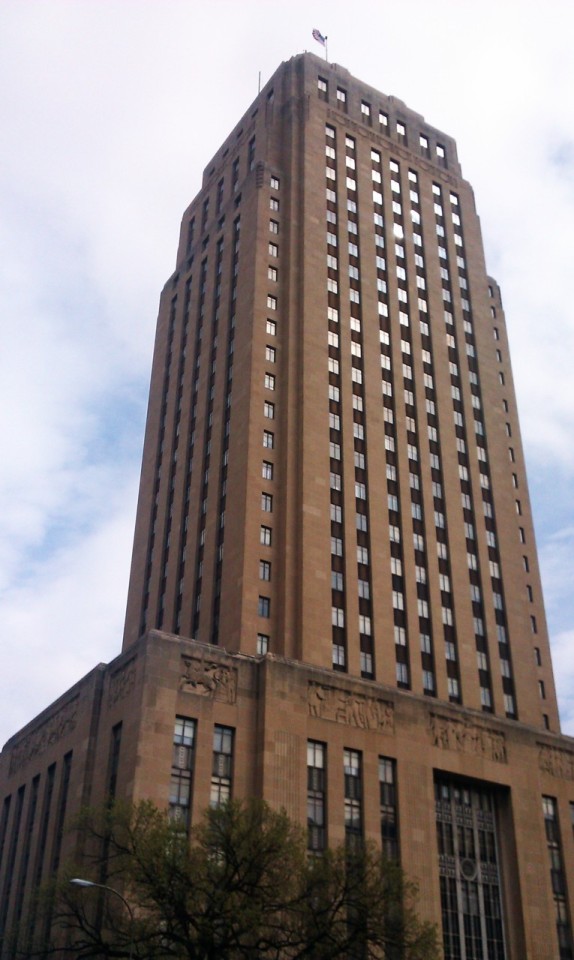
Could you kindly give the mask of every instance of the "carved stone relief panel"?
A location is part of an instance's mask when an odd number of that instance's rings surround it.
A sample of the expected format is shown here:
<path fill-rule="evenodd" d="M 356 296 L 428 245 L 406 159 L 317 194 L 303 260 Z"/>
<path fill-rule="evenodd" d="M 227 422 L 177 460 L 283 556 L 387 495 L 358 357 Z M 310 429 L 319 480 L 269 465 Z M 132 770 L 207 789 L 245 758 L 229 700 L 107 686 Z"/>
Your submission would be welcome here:
<path fill-rule="evenodd" d="M 541 770 L 550 774 L 555 777 L 570 781 L 574 781 L 574 754 L 561 749 L 539 744 L 539 765 Z"/>
<path fill-rule="evenodd" d="M 363 729 L 384 730 L 392 731 L 394 727 L 394 705 L 390 702 L 360 694 L 348 693 L 339 689 L 312 682 L 308 685 L 308 709 L 311 716 Z"/>
<path fill-rule="evenodd" d="M 183 656 L 182 661 L 182 673 L 180 679 L 180 688 L 185 691 L 226 703 L 235 703 L 237 695 L 237 674 L 236 670 L 220 663 L 203 659 L 199 659 Z"/>
<path fill-rule="evenodd" d="M 136 673 L 135 662 L 132 660 L 122 668 L 111 676 L 110 681 L 108 700 L 108 705 L 111 707 L 128 696 L 135 684 Z"/>
<path fill-rule="evenodd" d="M 490 728 L 465 720 L 460 720 L 431 713 L 429 720 L 429 731 L 433 745 L 442 749 L 447 749 L 479 755 L 500 763 L 507 763 L 506 741 L 504 734 Z"/>
<path fill-rule="evenodd" d="M 54 715 L 48 718 L 43 725 L 26 736 L 22 742 L 16 746 L 12 752 L 9 768 L 9 775 L 15 774 L 32 760 L 41 757 L 45 751 L 75 729 L 79 697 L 75 698 L 67 703 Z"/>

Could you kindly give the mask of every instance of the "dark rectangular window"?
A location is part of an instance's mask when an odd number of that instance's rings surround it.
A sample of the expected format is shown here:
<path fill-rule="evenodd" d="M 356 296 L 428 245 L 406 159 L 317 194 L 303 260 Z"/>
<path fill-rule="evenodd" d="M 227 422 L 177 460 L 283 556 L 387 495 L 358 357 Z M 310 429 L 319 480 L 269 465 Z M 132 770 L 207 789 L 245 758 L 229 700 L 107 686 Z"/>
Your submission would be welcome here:
<path fill-rule="evenodd" d="M 269 635 L 261 633 L 257 633 L 257 655 L 264 655 L 268 652 L 270 639 Z"/>
<path fill-rule="evenodd" d="M 119 757 L 121 744 L 122 728 L 122 724 L 120 723 L 113 727 L 111 737 L 108 772 L 108 796 L 110 801 L 114 799 L 116 794 L 119 763 Z"/>
<path fill-rule="evenodd" d="M 360 752 L 355 750 L 344 749 L 344 813 L 346 846 L 351 850 L 356 849 L 362 844 L 363 829 L 362 810 L 362 758 Z"/>
<path fill-rule="evenodd" d="M 217 807 L 231 799 L 233 763 L 234 730 L 230 727 L 215 725 L 214 730 L 210 806 Z"/>
<path fill-rule="evenodd" d="M 48 769 L 44 793 L 42 812 L 34 875 L 35 886 L 39 885 L 42 879 L 45 853 L 48 835 L 48 830 L 50 818 L 56 768 L 56 764 L 52 764 Z"/>
<path fill-rule="evenodd" d="M 398 860 L 399 856 L 398 816 L 397 801 L 396 768 L 396 760 L 385 757 L 379 757 L 380 816 L 381 824 L 381 839 L 383 855 L 389 859 Z"/>
<path fill-rule="evenodd" d="M 2 812 L 2 816 L 0 820 L 0 874 L 2 871 L 3 859 L 3 855 L 6 837 L 11 801 L 11 796 L 9 795 L 4 798 Z"/>
<path fill-rule="evenodd" d="M 61 846 L 63 837 L 71 772 L 72 758 L 71 750 L 63 759 L 62 772 L 56 817 L 51 869 L 52 876 L 57 872 L 60 862 Z"/>
<path fill-rule="evenodd" d="M 31 790 L 23 838 L 23 846 L 16 895 L 16 909 L 15 914 L 16 922 L 20 922 L 24 898 L 28 874 L 32 836 L 34 828 L 36 815 L 40 782 L 40 776 L 38 775 L 32 779 Z"/>
<path fill-rule="evenodd" d="M 555 798 L 543 796 L 542 801 L 545 828 L 550 865 L 550 877 L 555 908 L 556 926 L 560 960 L 573 960 L 574 950 L 568 907 L 568 898 L 566 877 L 560 833 L 557 802 Z"/>
<path fill-rule="evenodd" d="M 263 545 L 270 546 L 272 542 L 272 532 L 271 528 L 266 526 L 262 525 L 260 529 L 260 543 Z"/>
<path fill-rule="evenodd" d="M 192 218 L 188 223 L 187 244 L 186 253 L 189 255 L 193 246 L 194 238 L 195 218 Z"/>
<path fill-rule="evenodd" d="M 308 849 L 313 852 L 325 850 L 326 845 L 326 748 L 325 744 L 310 740 L 307 744 L 307 803 Z"/>
<path fill-rule="evenodd" d="M 197 720 L 177 716 L 175 722 L 173 744 L 172 763 L 169 802 L 169 817 L 183 823 L 188 830 L 190 820 L 195 753 Z"/>
<path fill-rule="evenodd" d="M 216 200 L 217 214 L 219 214 L 221 210 L 223 202 L 224 190 L 224 179 L 222 178 L 219 182 L 217 188 L 217 196 Z"/>
<path fill-rule="evenodd" d="M 263 596 L 259 596 L 258 601 L 258 616 L 265 618 L 270 618 L 270 598 Z"/>
<path fill-rule="evenodd" d="M 4 874 L 4 880 L 0 896 L 0 943 L 6 928 L 6 923 L 9 907 L 17 852 L 25 793 L 25 786 L 21 786 L 17 793 L 15 805 L 14 818 L 12 825 L 11 834 Z"/>
<path fill-rule="evenodd" d="M 204 199 L 202 207 L 202 214 L 201 227 L 202 231 L 205 230 L 208 221 L 209 211 L 209 197 Z"/>

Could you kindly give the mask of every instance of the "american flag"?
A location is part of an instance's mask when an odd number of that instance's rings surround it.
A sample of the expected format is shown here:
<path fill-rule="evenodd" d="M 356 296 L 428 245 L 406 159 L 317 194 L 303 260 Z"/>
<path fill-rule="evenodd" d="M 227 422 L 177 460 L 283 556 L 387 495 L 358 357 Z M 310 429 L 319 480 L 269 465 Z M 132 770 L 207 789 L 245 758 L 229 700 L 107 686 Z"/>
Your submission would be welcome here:
<path fill-rule="evenodd" d="M 312 34 L 313 38 L 322 45 L 325 46 L 327 37 L 322 35 L 318 29 L 313 29 Z"/>

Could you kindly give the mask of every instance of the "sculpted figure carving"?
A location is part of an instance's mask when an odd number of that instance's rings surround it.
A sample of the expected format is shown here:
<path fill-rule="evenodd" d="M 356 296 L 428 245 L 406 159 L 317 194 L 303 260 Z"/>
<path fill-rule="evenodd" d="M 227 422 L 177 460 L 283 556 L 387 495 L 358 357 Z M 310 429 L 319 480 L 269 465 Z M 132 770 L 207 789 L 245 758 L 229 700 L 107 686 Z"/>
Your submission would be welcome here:
<path fill-rule="evenodd" d="M 442 749 L 450 749 L 486 757 L 496 762 L 507 763 L 506 744 L 504 735 L 500 733 L 467 721 L 461 721 L 432 714 L 429 718 L 429 731 L 433 745 Z"/>
<path fill-rule="evenodd" d="M 236 697 L 236 672 L 227 666 L 218 663 L 183 657 L 183 672 L 180 683 L 181 687 L 191 692 L 217 700 L 234 704 Z"/>
<path fill-rule="evenodd" d="M 309 711 L 312 716 L 321 717 L 323 714 L 323 710 L 325 705 L 328 689 L 312 683 L 309 687 L 308 697 Z"/>
<path fill-rule="evenodd" d="M 564 750 L 540 744 L 539 763 L 540 769 L 550 774 L 555 777 L 566 780 L 574 781 L 574 755 Z"/>
<path fill-rule="evenodd" d="M 308 709 L 311 716 L 321 718 L 362 729 L 392 729 L 394 724 L 394 708 L 392 703 L 353 693 L 347 693 L 338 689 L 315 683 L 310 683 L 308 687 Z"/>

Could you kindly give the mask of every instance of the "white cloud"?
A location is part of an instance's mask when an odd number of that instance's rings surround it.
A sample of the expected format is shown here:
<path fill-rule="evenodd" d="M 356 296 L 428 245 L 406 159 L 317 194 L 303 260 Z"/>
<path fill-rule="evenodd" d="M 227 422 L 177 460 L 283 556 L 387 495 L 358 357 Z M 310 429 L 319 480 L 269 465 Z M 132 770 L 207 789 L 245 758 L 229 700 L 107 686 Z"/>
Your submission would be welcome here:
<path fill-rule="evenodd" d="M 552 525 L 552 510 L 547 513 L 547 522 L 544 526 L 545 536 L 539 539 L 539 558 L 544 587 L 544 593 L 548 619 L 551 630 L 551 644 L 555 681 L 560 708 L 563 732 L 574 735 L 574 627 L 574 597 L 572 593 L 572 560 L 574 556 L 574 525 L 566 527 Z"/>
<path fill-rule="evenodd" d="M 574 736 L 574 659 L 573 655 L 574 645 L 574 630 L 569 630 L 554 637 L 552 647 L 553 664 L 561 715 L 562 731 L 570 736 Z"/>
<path fill-rule="evenodd" d="M 45 558 L 36 558 L 29 576 L 21 578 L 2 606 L 3 640 L 1 737 L 3 742 L 98 663 L 110 661 L 120 650 L 128 569 L 135 514 L 136 474 L 123 478 L 111 472 L 107 478 L 101 477 L 100 497 L 108 503 L 106 513 L 92 529 L 85 532 L 81 526 L 68 532 L 68 536 Z"/>

